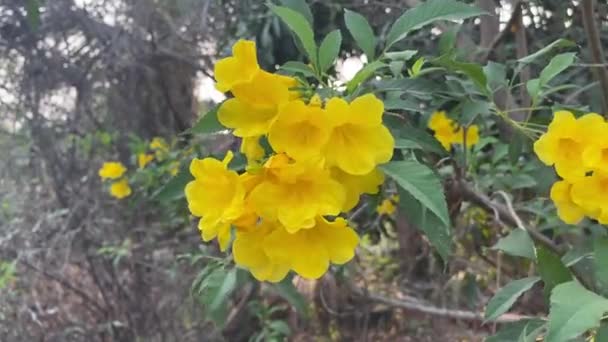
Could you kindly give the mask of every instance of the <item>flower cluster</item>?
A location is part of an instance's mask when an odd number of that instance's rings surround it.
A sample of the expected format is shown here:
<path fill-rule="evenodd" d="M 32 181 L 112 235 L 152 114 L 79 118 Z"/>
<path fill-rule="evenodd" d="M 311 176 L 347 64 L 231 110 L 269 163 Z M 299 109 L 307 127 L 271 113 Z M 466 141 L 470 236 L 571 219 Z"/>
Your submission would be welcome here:
<path fill-rule="evenodd" d="M 559 111 L 554 114 L 554 118 L 550 124 L 546 133 L 541 136 L 534 144 L 534 151 L 543 163 L 554 166 L 557 173 L 562 179 L 552 185 L 550 196 L 557 208 L 559 217 L 568 224 L 575 224 L 579 222 L 586 216 L 597 220 L 602 224 L 608 224 L 608 138 L 608 124 L 603 117 L 595 113 L 589 113 L 577 118 L 571 113 L 567 111 Z"/>
<path fill-rule="evenodd" d="M 118 199 L 121 199 L 127 197 L 132 193 L 131 188 L 126 177 L 123 177 L 127 170 L 125 166 L 119 162 L 111 161 L 109 162 L 105 162 L 101 168 L 100 168 L 98 173 L 102 180 L 113 180 L 110 186 L 110 195 Z"/>
<path fill-rule="evenodd" d="M 185 191 L 191 214 L 201 218 L 198 225 L 204 242 L 217 238 L 221 250 L 226 250 L 232 238 L 232 227 L 235 233 L 232 249 L 235 262 L 250 271 L 257 279 L 278 282 L 291 270 L 306 278 L 318 278 L 327 271 L 330 263 L 343 264 L 352 258 L 359 239 L 354 230 L 338 215 L 353 208 L 363 193 L 376 194 L 385 178 L 376 165 L 390 161 L 393 153 L 394 139 L 382 122 L 383 103 L 373 95 L 363 95 L 349 102 L 339 97 L 328 98 L 325 102 L 316 95 L 306 101 L 295 89 L 298 85 L 297 79 L 264 71 L 257 64 L 255 42 L 240 40 L 233 47 L 233 55 L 217 62 L 215 66 L 216 88 L 223 92 L 231 92 L 233 97 L 224 102 L 218 110 L 218 121 L 242 139 L 241 152 L 247 157 L 248 169 L 241 174 L 227 168 L 233 156 L 230 151 L 222 161 L 213 158 L 195 159 L 191 162 L 190 171 L 195 178 L 186 187 Z"/>
<path fill-rule="evenodd" d="M 466 142 L 466 147 L 470 147 L 478 143 L 479 139 L 479 129 L 477 125 L 471 125 L 466 130 L 466 140 L 465 137 L 465 129 L 448 117 L 444 111 L 440 111 L 438 112 L 434 112 L 428 122 L 428 128 L 434 131 L 434 136 L 443 146 L 446 150 L 450 151 L 453 144 L 458 144 L 462 145 Z"/>

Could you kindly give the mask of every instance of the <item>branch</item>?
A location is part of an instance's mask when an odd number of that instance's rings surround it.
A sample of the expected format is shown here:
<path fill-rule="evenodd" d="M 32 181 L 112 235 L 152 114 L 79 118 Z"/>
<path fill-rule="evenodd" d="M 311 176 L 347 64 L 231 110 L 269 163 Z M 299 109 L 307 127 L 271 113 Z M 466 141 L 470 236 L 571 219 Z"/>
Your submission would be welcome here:
<path fill-rule="evenodd" d="M 581 3 L 582 18 L 590 50 L 592 62 L 597 65 L 594 69 L 594 73 L 601 86 L 603 96 L 602 97 L 602 108 L 605 116 L 608 115 L 608 71 L 605 66 L 601 66 L 604 62 L 604 56 L 598 30 L 594 18 L 594 0 L 583 0 Z"/>
<path fill-rule="evenodd" d="M 485 52 L 479 59 L 479 64 L 485 64 L 489 57 L 492 52 L 498 45 L 511 31 L 512 26 L 516 24 L 516 20 L 520 17 L 522 13 L 520 4 L 522 0 L 517 0 L 512 6 L 513 10 L 510 18 L 503 29 L 493 40 L 485 50 Z"/>

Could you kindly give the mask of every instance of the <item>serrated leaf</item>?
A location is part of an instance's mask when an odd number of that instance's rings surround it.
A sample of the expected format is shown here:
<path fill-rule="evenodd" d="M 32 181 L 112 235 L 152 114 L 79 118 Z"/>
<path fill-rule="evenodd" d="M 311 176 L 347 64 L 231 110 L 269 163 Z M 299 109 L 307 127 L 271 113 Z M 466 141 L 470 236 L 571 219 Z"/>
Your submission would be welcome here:
<path fill-rule="evenodd" d="M 301 74 L 306 77 L 315 77 L 315 74 L 313 69 L 309 66 L 301 62 L 294 61 L 290 61 L 283 64 L 280 68 L 280 70 L 283 70 L 288 72 L 292 74 Z"/>
<path fill-rule="evenodd" d="M 334 30 L 327 35 L 322 42 L 319 49 L 319 65 L 321 71 L 325 71 L 330 68 L 333 63 L 338 56 L 340 50 L 342 39 L 341 34 L 339 30 Z"/>
<path fill-rule="evenodd" d="M 347 89 L 347 92 L 351 93 L 357 86 L 366 80 L 370 77 L 379 69 L 386 66 L 386 64 L 379 61 L 375 61 L 366 65 L 360 70 L 355 75 L 352 80 L 348 81 L 346 85 Z"/>
<path fill-rule="evenodd" d="M 309 6 L 305 0 L 281 0 L 281 2 L 284 6 L 289 8 L 303 15 L 310 24 L 312 27 L 314 24 L 314 20 L 313 15 Z"/>
<path fill-rule="evenodd" d="M 302 295 L 295 287 L 292 282 L 291 277 L 286 277 L 283 281 L 271 285 L 279 295 L 290 303 L 296 310 L 299 313 L 306 318 L 308 315 L 308 307 L 305 299 Z"/>
<path fill-rule="evenodd" d="M 408 221 L 412 223 L 419 230 L 423 232 L 444 261 L 447 262 L 452 248 L 452 240 L 450 227 L 445 225 L 436 215 L 427 209 L 406 190 L 399 188 L 399 194 L 400 198 L 399 203 L 400 209 L 405 215 Z"/>
<path fill-rule="evenodd" d="M 522 279 L 516 280 L 509 283 L 498 291 L 489 302 L 486 308 L 485 315 L 485 321 L 492 321 L 508 311 L 519 297 L 521 295 L 532 287 L 535 283 L 539 281 L 540 277 L 528 277 Z"/>
<path fill-rule="evenodd" d="M 530 63 L 554 49 L 568 47 L 576 46 L 576 44 L 572 41 L 560 38 L 534 53 L 519 59 L 518 58 L 518 62 L 523 63 Z"/>
<path fill-rule="evenodd" d="M 608 285 L 608 238 L 604 237 L 595 238 L 593 242 L 594 255 L 594 259 L 595 277 L 597 281 L 601 287 L 604 291 L 603 292 L 605 295 Z"/>
<path fill-rule="evenodd" d="M 569 341 L 589 330 L 600 326 L 600 321 L 602 317 L 608 310 L 608 299 L 600 296 L 586 289 L 576 281 L 571 281 L 556 286 L 551 293 L 550 301 L 549 324 L 546 339 L 547 342 L 564 342 Z"/>
<path fill-rule="evenodd" d="M 545 85 L 552 79 L 560 73 L 569 67 L 574 61 L 575 53 L 563 53 L 552 58 L 550 62 L 541 72 L 539 78 L 541 87 Z"/>
<path fill-rule="evenodd" d="M 392 45 L 406 37 L 409 32 L 422 27 L 435 21 L 442 20 L 460 20 L 484 14 L 485 12 L 475 7 L 453 0 L 429 0 L 407 11 L 397 19 L 391 28 L 387 36 L 387 44 L 385 50 L 388 50 Z"/>
<path fill-rule="evenodd" d="M 395 180 L 399 186 L 409 193 L 425 207 L 435 214 L 446 226 L 450 226 L 450 221 L 442 185 L 437 175 L 428 167 L 415 161 L 392 161 L 379 167 L 385 172 L 385 174 Z"/>
<path fill-rule="evenodd" d="M 507 236 L 500 239 L 491 249 L 500 250 L 510 255 L 515 256 L 524 257 L 532 260 L 536 260 L 536 255 L 535 248 L 533 240 L 529 236 L 528 232 L 522 229 L 513 229 Z"/>
<path fill-rule="evenodd" d="M 161 186 L 157 192 L 152 195 L 152 198 L 157 200 L 163 203 L 166 203 L 184 198 L 185 196 L 184 190 L 186 186 L 193 178 L 186 166 L 180 170 L 176 176 L 168 180 L 168 182 Z"/>
<path fill-rule="evenodd" d="M 538 319 L 524 319 L 519 321 L 511 323 L 508 323 L 501 327 L 497 334 L 486 338 L 484 342 L 511 342 L 516 341 L 520 337 L 524 330 L 529 331 L 534 331 L 541 328 L 545 325 L 545 321 Z"/>
<path fill-rule="evenodd" d="M 572 280 L 572 276 L 570 272 L 561 261 L 559 257 L 542 246 L 537 246 L 537 258 L 538 272 L 542 279 L 545 285 L 544 289 L 545 295 L 548 298 L 554 287 L 558 285 Z"/>
<path fill-rule="evenodd" d="M 220 104 L 203 115 L 201 116 L 190 130 L 192 133 L 199 134 L 211 134 L 226 130 L 226 128 L 218 121 L 217 114 L 218 109 L 221 104 Z"/>
<path fill-rule="evenodd" d="M 367 19 L 358 13 L 349 10 L 345 10 L 344 20 L 347 28 L 357 44 L 367 57 L 368 61 L 373 61 L 375 57 L 376 39 L 372 28 Z"/>
<path fill-rule="evenodd" d="M 313 65 L 318 65 L 317 52 L 317 48 L 312 27 L 304 15 L 301 14 L 288 7 L 278 6 L 270 4 L 269 7 L 295 34 L 298 38 L 304 49 L 306 54 Z"/>

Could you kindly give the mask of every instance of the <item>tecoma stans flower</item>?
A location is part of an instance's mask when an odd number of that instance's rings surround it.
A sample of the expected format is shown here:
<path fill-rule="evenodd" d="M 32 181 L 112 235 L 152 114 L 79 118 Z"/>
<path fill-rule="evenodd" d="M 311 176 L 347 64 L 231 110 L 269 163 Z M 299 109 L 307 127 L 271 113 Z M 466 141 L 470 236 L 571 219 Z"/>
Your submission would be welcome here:
<path fill-rule="evenodd" d="M 442 145 L 447 151 L 451 150 L 453 144 L 463 145 L 465 142 L 465 129 L 447 116 L 444 111 L 433 112 L 428 123 L 428 128 L 434 131 L 434 136 Z M 479 139 L 479 127 L 476 125 L 469 125 L 466 130 L 466 147 L 470 147 L 478 143 Z"/>
<path fill-rule="evenodd" d="M 129 196 L 132 192 L 131 188 L 126 178 L 117 181 L 111 184 L 110 189 L 110 195 L 118 199 L 122 199 Z"/>
<path fill-rule="evenodd" d="M 250 81 L 257 73 L 260 69 L 257 60 L 256 49 L 255 42 L 246 40 L 238 40 L 233 46 L 232 51 L 233 55 L 229 57 L 220 60 L 215 64 L 214 73 L 217 82 L 215 87 L 221 92 L 231 91 L 234 86 Z"/>
<path fill-rule="evenodd" d="M 379 192 L 379 188 L 384 182 L 385 178 L 383 172 L 376 168 L 369 173 L 364 175 L 352 175 L 347 173 L 336 167 L 331 169 L 331 176 L 345 187 L 346 197 L 342 210 L 346 212 L 354 208 L 358 204 L 361 194 L 376 194 Z"/>
<path fill-rule="evenodd" d="M 98 172 L 99 175 L 103 180 L 108 179 L 117 179 L 123 176 L 127 169 L 122 163 L 118 162 L 105 162 Z"/>
<path fill-rule="evenodd" d="M 572 192 L 572 184 L 562 180 L 554 183 L 550 192 L 550 196 L 556 207 L 558 212 L 558 215 L 563 222 L 570 224 L 575 224 L 581 221 L 585 215 L 584 210 L 573 201 Z"/>
<path fill-rule="evenodd" d="M 392 157 L 394 145 L 394 139 L 389 131 L 382 123 L 382 117 L 384 109 L 383 103 L 372 94 L 367 94 L 353 100 L 350 104 L 340 98 L 331 98 L 326 105 L 326 110 L 332 128 L 330 136 L 324 152 L 328 165 L 336 166 L 348 173 L 355 175 L 369 174 L 378 164 L 388 162 Z"/>

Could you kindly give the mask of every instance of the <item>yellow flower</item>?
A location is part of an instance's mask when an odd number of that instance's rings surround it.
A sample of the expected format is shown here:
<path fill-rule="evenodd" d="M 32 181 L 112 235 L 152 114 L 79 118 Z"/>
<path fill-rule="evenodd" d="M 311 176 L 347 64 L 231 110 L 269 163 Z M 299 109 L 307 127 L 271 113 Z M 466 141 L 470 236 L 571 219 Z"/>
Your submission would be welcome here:
<path fill-rule="evenodd" d="M 558 181 L 553 184 L 550 193 L 550 197 L 556 206 L 560 219 L 566 223 L 571 224 L 576 224 L 584 218 L 585 214 L 583 209 L 573 201 L 573 188 L 572 184 L 566 181 Z"/>
<path fill-rule="evenodd" d="M 257 60 L 255 42 L 246 40 L 238 40 L 233 46 L 232 50 L 233 56 L 219 60 L 215 65 L 214 71 L 216 80 L 216 88 L 221 92 L 225 92 L 229 91 L 236 85 L 250 81 L 260 69 Z"/>
<path fill-rule="evenodd" d="M 314 161 L 298 162 L 286 162 L 284 158 L 271 158 L 265 167 L 267 175 L 263 181 L 253 189 L 249 197 L 256 213 L 264 219 L 280 222 L 290 234 L 302 229 L 312 228 L 315 223 L 315 217 L 321 215 L 338 215 L 345 202 L 345 191 L 342 185 L 330 177 L 329 170 L 324 168 L 321 162 Z"/>
<path fill-rule="evenodd" d="M 114 198 L 121 199 L 127 197 L 132 193 L 132 191 L 126 178 L 122 179 L 112 183 L 110 187 L 110 192 L 111 196 L 116 197 Z"/>
<path fill-rule="evenodd" d="M 276 224 L 264 220 L 262 223 L 249 229 L 237 231 L 236 235 L 232 248 L 235 263 L 240 266 L 247 268 L 255 278 L 261 281 L 279 282 L 286 276 L 290 269 L 290 262 L 278 262 L 270 258 L 265 251 L 265 239 L 277 228 Z"/>
<path fill-rule="evenodd" d="M 259 141 L 261 137 L 259 136 L 248 137 L 242 138 L 242 140 L 240 148 L 240 152 L 246 156 L 247 160 L 248 166 L 252 166 L 257 165 L 258 162 L 263 159 L 265 155 L 265 149 L 261 146 Z"/>
<path fill-rule="evenodd" d="M 140 169 L 145 167 L 148 164 L 154 159 L 154 155 L 145 153 L 139 153 L 138 156 L 138 165 Z"/>
<path fill-rule="evenodd" d="M 160 137 L 157 137 L 153 138 L 150 144 L 150 148 L 154 151 L 155 155 L 155 158 L 159 161 L 160 161 L 164 160 L 169 151 L 169 146 L 164 138 Z"/>
<path fill-rule="evenodd" d="M 243 215 L 245 211 L 244 203 L 246 192 L 238 174 L 234 171 L 226 169 L 233 157 L 233 153 L 229 151 L 222 162 L 213 158 L 195 159 L 191 162 L 190 171 L 195 178 L 184 188 L 190 211 L 195 216 L 202 217 L 198 225 L 203 240 L 208 241 L 217 237 L 222 251 L 226 249 L 231 237 L 230 230 L 231 223 Z"/>
<path fill-rule="evenodd" d="M 359 238 L 352 228 L 348 227 L 346 220 L 342 218 L 336 218 L 334 222 L 327 221 L 324 217 L 317 217 L 313 227 L 291 234 L 284 229 L 276 228 L 264 241 L 264 250 L 269 259 L 279 264 L 289 264 L 291 269 L 304 278 L 311 279 L 318 279 L 326 272 L 330 264 L 343 264 L 349 261 L 354 257 L 355 251 Z"/>
<path fill-rule="evenodd" d="M 396 208 L 395 204 L 389 199 L 384 199 L 381 203 L 381 204 L 377 206 L 376 210 L 379 215 L 391 215 L 395 212 Z"/>
<path fill-rule="evenodd" d="M 328 101 L 326 107 L 327 114 L 331 124 L 332 130 L 324 152 L 328 164 L 337 166 L 346 172 L 355 175 L 364 175 L 372 171 L 378 164 L 388 162 L 392 157 L 394 145 L 394 140 L 390 132 L 382 123 L 382 116 L 384 108 L 383 103 L 371 93 L 357 98 L 349 104 L 341 98 L 333 98 Z"/>
<path fill-rule="evenodd" d="M 557 172 L 561 177 L 567 180 L 574 180 L 578 178 L 584 177 L 588 169 L 582 159 L 583 154 L 585 147 L 585 141 L 587 133 L 581 128 L 589 126 L 598 121 L 594 116 L 589 117 L 579 122 L 572 113 L 565 111 L 559 111 L 554 114 L 554 118 L 548 128 L 547 132 L 540 137 L 534 144 L 534 151 L 542 162 L 548 165 L 554 165 Z"/>
<path fill-rule="evenodd" d="M 346 192 L 346 199 L 342 211 L 348 211 L 355 207 L 359 201 L 361 195 L 365 193 L 368 194 L 377 194 L 380 186 L 384 183 L 384 174 L 378 169 L 373 169 L 370 173 L 363 175 L 352 175 L 345 172 L 338 168 L 332 168 L 331 173 L 333 178 L 343 185 Z"/>
<path fill-rule="evenodd" d="M 582 154 L 582 159 L 585 166 L 589 169 L 601 172 L 608 174 L 608 139 L 606 138 L 608 135 L 608 123 L 599 115 L 594 113 L 590 113 L 578 119 L 579 125 L 581 125 L 581 129 L 585 134 L 587 142 Z"/>
<path fill-rule="evenodd" d="M 395 194 L 391 195 L 390 199 L 395 203 L 399 203 L 400 199 L 399 195 L 398 194 Z"/>
<path fill-rule="evenodd" d="M 602 224 L 608 223 L 608 176 L 598 173 L 594 173 L 593 175 L 578 179 L 571 185 L 571 195 L 572 201 L 581 208 L 589 216 L 598 220 Z"/>
<path fill-rule="evenodd" d="M 119 178 L 123 176 L 127 169 L 122 163 L 118 162 L 105 162 L 100 169 L 98 173 L 102 180 L 109 179 L 115 179 Z"/>
<path fill-rule="evenodd" d="M 324 110 L 317 106 L 308 106 L 299 100 L 295 100 L 288 103 L 281 108 L 279 115 L 276 120 L 271 126 L 268 138 L 270 144 L 276 152 L 284 152 L 291 157 L 297 160 L 310 158 L 314 156 L 318 156 L 321 150 L 326 144 L 329 137 L 330 129 L 327 115 Z"/>
<path fill-rule="evenodd" d="M 180 163 L 176 161 L 174 162 L 172 162 L 169 166 L 169 173 L 171 176 L 175 176 L 179 173 L 180 167 Z"/>
<path fill-rule="evenodd" d="M 458 125 L 458 124 L 448 117 L 444 111 L 440 111 L 438 112 L 434 112 L 429 120 L 428 125 L 429 129 L 434 130 L 434 136 L 442 145 L 447 151 L 451 150 L 453 144 L 463 145 L 465 141 L 465 131 L 463 127 Z M 476 125 L 470 125 L 466 130 L 466 147 L 470 147 L 478 143 L 479 139 L 479 127 Z"/>

